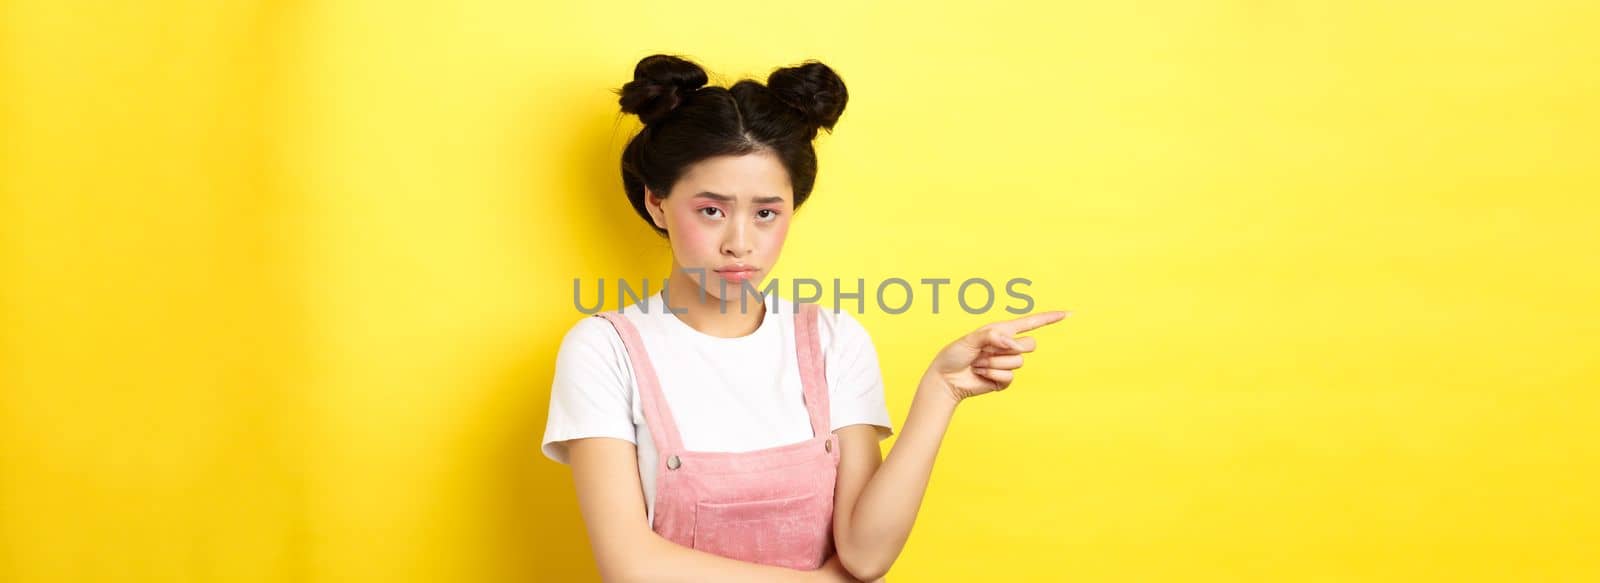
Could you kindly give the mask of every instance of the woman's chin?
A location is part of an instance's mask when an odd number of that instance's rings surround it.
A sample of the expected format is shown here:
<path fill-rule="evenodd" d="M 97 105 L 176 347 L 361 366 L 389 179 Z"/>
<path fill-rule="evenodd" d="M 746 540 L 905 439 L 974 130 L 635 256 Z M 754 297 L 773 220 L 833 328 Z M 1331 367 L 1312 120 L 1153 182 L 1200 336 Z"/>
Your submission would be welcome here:
<path fill-rule="evenodd" d="M 708 283 L 707 292 L 710 296 L 725 302 L 737 303 L 744 296 L 749 301 L 762 299 L 761 290 L 762 277 L 756 276 L 745 279 L 719 277 Z"/>

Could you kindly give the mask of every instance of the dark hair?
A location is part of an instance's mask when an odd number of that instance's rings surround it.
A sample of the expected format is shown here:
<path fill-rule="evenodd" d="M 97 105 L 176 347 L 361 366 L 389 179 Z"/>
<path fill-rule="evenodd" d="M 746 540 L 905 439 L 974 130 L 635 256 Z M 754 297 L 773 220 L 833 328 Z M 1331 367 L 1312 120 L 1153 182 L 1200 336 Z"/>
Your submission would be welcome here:
<path fill-rule="evenodd" d="M 642 58 L 635 67 L 633 79 L 617 91 L 622 112 L 636 114 L 646 126 L 629 141 L 621 156 L 623 187 L 637 213 L 656 231 L 665 236 L 665 230 L 655 226 L 646 207 L 646 187 L 665 198 L 687 167 L 706 158 L 771 151 L 789 173 L 796 209 L 807 199 L 814 185 L 818 162 L 812 144 L 819 128 L 831 131 L 844 109 L 848 96 L 844 83 L 831 68 L 814 60 L 773 71 L 764 84 L 747 77 L 726 88 L 707 85 L 707 73 L 698 65 L 679 56 L 658 54 Z"/>

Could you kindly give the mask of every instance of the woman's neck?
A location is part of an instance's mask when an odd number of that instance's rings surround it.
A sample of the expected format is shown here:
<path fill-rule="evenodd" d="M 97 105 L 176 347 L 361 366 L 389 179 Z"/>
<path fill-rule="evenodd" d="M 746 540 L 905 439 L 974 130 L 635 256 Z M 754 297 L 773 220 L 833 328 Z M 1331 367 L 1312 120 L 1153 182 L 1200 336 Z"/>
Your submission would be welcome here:
<path fill-rule="evenodd" d="M 763 299 L 744 290 L 742 284 L 727 283 L 727 301 L 701 288 L 700 273 L 687 273 L 675 263 L 672 272 L 667 279 L 668 285 L 663 295 L 671 314 L 695 330 L 711 336 L 726 338 L 735 338 L 752 334 L 761 326 L 768 308 Z M 707 272 L 705 281 L 706 287 L 720 290 L 719 286 L 723 281 L 716 274 Z M 740 293 L 745 294 L 741 311 Z"/>

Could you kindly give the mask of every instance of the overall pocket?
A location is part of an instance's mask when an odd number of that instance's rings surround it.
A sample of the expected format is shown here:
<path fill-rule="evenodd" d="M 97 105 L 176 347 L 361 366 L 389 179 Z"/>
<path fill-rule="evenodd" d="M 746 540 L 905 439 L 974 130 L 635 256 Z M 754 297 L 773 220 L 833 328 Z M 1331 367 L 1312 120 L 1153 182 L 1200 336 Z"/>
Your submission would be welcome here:
<path fill-rule="evenodd" d="M 774 499 L 723 503 L 697 502 L 696 509 L 693 548 L 737 560 L 805 570 L 817 569 L 825 560 L 831 538 L 833 501 L 831 497 L 814 492 L 797 496 Z"/>

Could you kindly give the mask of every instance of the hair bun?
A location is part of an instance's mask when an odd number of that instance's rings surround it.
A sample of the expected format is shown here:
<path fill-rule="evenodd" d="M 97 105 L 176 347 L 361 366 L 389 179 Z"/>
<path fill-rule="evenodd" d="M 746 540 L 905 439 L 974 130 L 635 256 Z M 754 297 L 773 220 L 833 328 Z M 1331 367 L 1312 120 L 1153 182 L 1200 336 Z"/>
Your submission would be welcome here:
<path fill-rule="evenodd" d="M 815 60 L 809 60 L 800 65 L 778 69 L 769 76 L 766 84 L 779 100 L 797 109 L 813 125 L 831 131 L 844 110 L 849 96 L 842 80 L 829 66 Z"/>
<path fill-rule="evenodd" d="M 690 92 L 706 85 L 708 81 L 707 73 L 698 65 L 675 55 L 657 54 L 646 57 L 639 61 L 634 70 L 634 79 L 621 87 L 619 101 L 622 111 L 636 115 L 647 125 L 660 120 L 683 102 Z"/>

